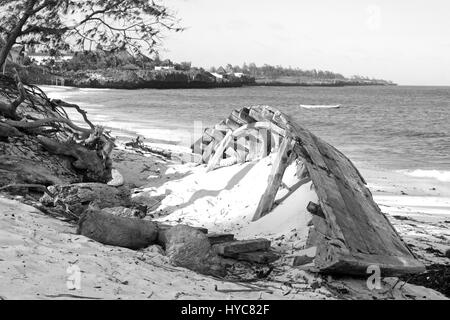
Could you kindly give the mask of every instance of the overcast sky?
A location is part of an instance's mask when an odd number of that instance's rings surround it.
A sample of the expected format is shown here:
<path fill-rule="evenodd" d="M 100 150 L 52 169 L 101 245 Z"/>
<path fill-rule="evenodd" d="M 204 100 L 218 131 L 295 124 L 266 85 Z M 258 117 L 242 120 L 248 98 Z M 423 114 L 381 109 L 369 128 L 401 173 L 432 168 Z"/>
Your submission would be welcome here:
<path fill-rule="evenodd" d="M 224 65 L 228 63 L 241 65 L 245 62 L 254 62 L 258 65 L 267 64 L 334 71 L 349 76 L 356 74 L 385 79 L 406 85 L 450 85 L 450 0 L 381 0 L 377 1 L 357 0 L 316 0 L 312 1 L 288 0 L 165 0 L 166 5 L 176 10 L 187 30 L 182 33 L 167 36 L 161 56 L 176 61 L 192 61 L 193 65 L 206 67 Z"/>

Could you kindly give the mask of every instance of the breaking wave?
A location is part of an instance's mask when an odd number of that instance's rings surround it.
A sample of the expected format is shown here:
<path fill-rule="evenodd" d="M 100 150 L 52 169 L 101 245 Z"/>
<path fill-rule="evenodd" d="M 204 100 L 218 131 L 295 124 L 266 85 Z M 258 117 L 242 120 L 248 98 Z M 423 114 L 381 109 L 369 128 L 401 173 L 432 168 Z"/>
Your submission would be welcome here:
<path fill-rule="evenodd" d="M 450 182 L 450 171 L 430 170 L 426 170 L 419 169 L 411 171 L 401 170 L 400 172 L 409 176 L 421 178 L 431 178 L 444 182 Z"/>

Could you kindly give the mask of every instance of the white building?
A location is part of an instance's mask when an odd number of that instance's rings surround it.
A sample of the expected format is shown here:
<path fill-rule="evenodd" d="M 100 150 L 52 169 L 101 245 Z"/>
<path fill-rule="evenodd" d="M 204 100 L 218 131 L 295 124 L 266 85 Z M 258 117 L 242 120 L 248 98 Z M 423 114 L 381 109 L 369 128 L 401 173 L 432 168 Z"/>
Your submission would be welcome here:
<path fill-rule="evenodd" d="M 212 75 L 218 79 L 223 79 L 223 75 L 215 72 L 210 72 Z"/>
<path fill-rule="evenodd" d="M 166 70 L 174 70 L 176 69 L 172 66 L 155 66 L 155 70 L 157 71 Z"/>
<path fill-rule="evenodd" d="M 65 61 L 69 60 L 73 58 L 73 54 L 71 54 L 67 53 L 56 56 L 52 56 L 46 53 L 31 53 L 27 54 L 27 56 L 38 65 L 42 64 L 46 61 L 52 59 L 53 59 L 57 62 Z"/>

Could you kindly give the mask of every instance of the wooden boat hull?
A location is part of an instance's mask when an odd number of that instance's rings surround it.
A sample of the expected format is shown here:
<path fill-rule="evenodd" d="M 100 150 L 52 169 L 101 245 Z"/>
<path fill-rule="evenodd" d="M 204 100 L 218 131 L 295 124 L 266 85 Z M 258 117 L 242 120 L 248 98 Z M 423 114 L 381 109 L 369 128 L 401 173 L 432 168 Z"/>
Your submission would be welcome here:
<path fill-rule="evenodd" d="M 297 124 L 288 116 L 273 108 L 266 106 L 256 106 L 233 111 L 230 117 L 220 123 L 214 128 L 216 138 L 212 137 L 210 131 L 193 145 L 194 152 L 202 154 L 203 160 L 211 171 L 222 164 L 227 157 L 234 156 L 237 162 L 254 160 L 268 152 L 279 152 L 272 169 L 272 173 L 266 190 L 255 213 L 255 220 L 270 212 L 284 171 L 293 158 L 300 159 L 312 181 L 318 196 L 321 213 L 313 215 L 313 224 L 307 241 L 308 245 L 318 247 L 314 262 L 315 266 L 320 272 L 347 274 L 365 275 L 376 266 L 381 270 L 381 276 L 417 273 L 423 272 L 425 268 L 416 258 L 374 201 L 372 195 L 360 173 L 350 160 L 337 149 Z M 239 143 L 237 137 L 247 130 L 257 143 L 248 143 L 249 139 Z M 257 126 L 264 127 L 267 133 L 257 135 L 251 133 Z M 236 156 L 238 148 L 244 150 L 240 156 Z"/>

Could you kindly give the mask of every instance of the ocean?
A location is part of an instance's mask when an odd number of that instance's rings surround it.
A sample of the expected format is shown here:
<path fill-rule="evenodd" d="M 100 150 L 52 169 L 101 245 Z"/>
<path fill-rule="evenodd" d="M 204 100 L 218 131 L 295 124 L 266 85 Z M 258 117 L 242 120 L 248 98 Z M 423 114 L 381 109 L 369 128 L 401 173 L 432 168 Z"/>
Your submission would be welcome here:
<path fill-rule="evenodd" d="M 137 134 L 143 136 L 150 142 L 164 143 L 188 146 L 198 137 L 194 136 L 194 122 L 201 122 L 204 128 L 210 126 L 225 118 L 233 109 L 260 104 L 273 106 L 290 115 L 300 124 L 339 149 L 351 159 L 359 168 L 383 172 L 392 171 L 416 178 L 433 179 L 438 182 L 450 182 L 450 87 L 374 86 L 361 87 L 245 87 L 241 88 L 156 90 L 152 89 L 133 90 L 85 89 L 62 87 L 43 87 L 50 97 L 63 99 L 78 104 L 88 111 L 88 115 L 92 121 L 114 129 L 112 134 L 131 135 Z"/>

